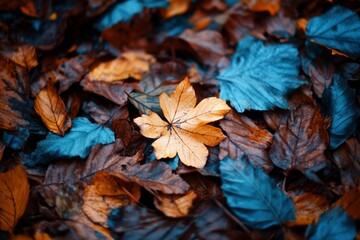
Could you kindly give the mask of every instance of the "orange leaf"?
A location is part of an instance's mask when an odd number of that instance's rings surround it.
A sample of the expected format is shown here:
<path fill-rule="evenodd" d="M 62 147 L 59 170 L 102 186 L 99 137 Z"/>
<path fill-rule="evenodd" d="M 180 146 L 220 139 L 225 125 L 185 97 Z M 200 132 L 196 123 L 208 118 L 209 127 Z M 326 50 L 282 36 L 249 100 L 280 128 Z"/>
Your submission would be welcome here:
<path fill-rule="evenodd" d="M 48 85 L 40 91 L 35 100 L 34 105 L 36 112 L 39 114 L 47 128 L 52 132 L 57 134 L 60 133 L 63 135 L 68 128 L 71 127 L 71 120 L 66 111 L 66 108 L 64 103 L 54 87 L 50 84 L 46 84 Z"/>
<path fill-rule="evenodd" d="M 360 187 L 359 187 L 351 189 L 349 192 L 347 192 L 333 205 L 337 206 L 341 206 L 346 212 L 353 220 L 360 220 L 360 207 L 359 209 L 360 203 Z"/>
<path fill-rule="evenodd" d="M 166 18 L 170 18 L 174 16 L 179 15 L 184 13 L 189 9 L 191 1 L 189 0 L 170 0 L 170 6 L 162 12 L 163 17 Z"/>
<path fill-rule="evenodd" d="M 156 196 L 155 203 L 156 208 L 163 212 L 166 216 L 175 218 L 187 216 L 193 204 L 193 202 L 196 198 L 197 196 L 194 191 L 190 190 L 190 191 L 183 195 L 170 195 L 160 194 Z"/>
<path fill-rule="evenodd" d="M 27 205 L 29 193 L 29 186 L 27 177 L 26 173 L 22 167 L 19 164 L 17 167 L 4 173 L 0 173 L 0 230 L 5 231 L 12 231 L 14 228 L 18 220 L 24 213 Z"/>
<path fill-rule="evenodd" d="M 156 62 L 155 58 L 148 54 L 141 52 L 124 52 L 121 58 L 100 64 L 89 73 L 89 81 L 101 81 L 110 82 L 123 80 L 131 77 L 140 81 L 143 73 L 150 70 L 150 63 Z"/>
<path fill-rule="evenodd" d="M 160 105 L 165 117 L 167 121 L 163 121 L 156 113 L 152 112 L 149 116 L 143 115 L 135 119 L 135 123 L 139 126 L 143 135 L 150 138 L 158 138 L 152 145 L 155 150 L 155 155 L 157 159 L 166 158 L 172 158 L 177 154 L 182 162 L 186 165 L 201 168 L 205 165 L 208 154 L 208 150 L 205 146 L 214 146 L 220 143 L 225 137 L 220 129 L 213 126 L 207 125 L 207 123 L 222 119 L 226 113 L 231 110 L 224 101 L 215 97 L 207 98 L 203 100 L 195 107 L 196 103 L 196 99 L 195 92 L 187 77 L 176 87 L 173 93 L 169 96 L 165 93 L 160 94 Z"/>
<path fill-rule="evenodd" d="M 250 10 L 256 12 L 267 11 L 272 15 L 274 15 L 279 11 L 281 3 L 281 0 L 245 0 L 247 1 L 243 1 L 247 6 Z"/>

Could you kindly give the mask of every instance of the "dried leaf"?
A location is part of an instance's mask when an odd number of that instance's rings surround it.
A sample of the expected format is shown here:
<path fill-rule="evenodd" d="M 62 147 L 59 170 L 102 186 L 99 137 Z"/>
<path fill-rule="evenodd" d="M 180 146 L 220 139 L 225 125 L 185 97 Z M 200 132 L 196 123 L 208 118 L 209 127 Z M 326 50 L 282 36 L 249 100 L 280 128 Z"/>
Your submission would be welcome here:
<path fill-rule="evenodd" d="M 131 77 L 138 80 L 141 80 L 142 74 L 150 70 L 150 64 L 154 64 L 157 60 L 152 56 L 142 52 L 124 52 L 121 58 L 117 59 L 107 62 L 99 64 L 97 67 L 90 71 L 89 76 L 89 81 L 99 81 L 110 82 L 123 80 Z"/>
<path fill-rule="evenodd" d="M 204 145 L 214 146 L 220 143 L 224 138 L 221 129 L 205 124 L 221 119 L 230 109 L 223 100 L 218 99 L 214 97 L 203 99 L 195 108 L 196 102 L 196 98 L 194 90 L 186 77 L 176 88 L 174 92 L 169 97 L 166 93 L 160 94 L 160 104 L 163 111 L 164 115 L 168 122 L 163 121 L 156 113 L 152 112 L 149 116 L 144 115 L 134 120 L 136 124 L 140 126 L 141 132 L 145 137 L 152 138 L 160 138 L 152 144 L 155 150 L 156 159 L 167 158 L 173 158 L 177 153 L 182 162 L 186 165 L 201 168 L 205 165 L 208 154 L 208 150 Z"/>
<path fill-rule="evenodd" d="M 271 15 L 275 15 L 279 10 L 281 5 L 281 1 L 283 0 L 244 0 L 241 2 L 244 2 L 247 8 L 251 9 L 250 10 L 255 12 L 268 11 Z"/>
<path fill-rule="evenodd" d="M 350 191 L 345 193 L 338 201 L 333 204 L 335 206 L 341 206 L 350 217 L 354 220 L 360 220 L 360 207 L 359 209 L 360 203 L 360 187 L 357 187 L 350 190 Z"/>
<path fill-rule="evenodd" d="M 32 46 L 28 45 L 20 45 L 22 46 L 18 46 L 16 50 L 8 52 L 3 52 L 4 56 L 8 57 L 9 58 L 14 62 L 19 65 L 25 68 L 29 71 L 38 65 L 38 62 L 36 56 L 36 48 Z"/>
<path fill-rule="evenodd" d="M 296 220 L 288 223 L 287 225 L 291 226 L 302 225 L 308 225 L 318 221 L 319 216 L 324 212 L 330 207 L 330 203 L 321 195 L 317 195 L 309 193 L 305 193 L 305 194 L 300 195 L 293 198 L 296 209 Z"/>
<path fill-rule="evenodd" d="M 170 6 L 162 11 L 162 16 L 165 18 L 169 18 L 173 17 L 177 15 L 183 14 L 188 10 L 190 6 L 191 0 L 169 0 L 170 4 Z"/>
<path fill-rule="evenodd" d="M 53 133 L 58 134 L 64 135 L 64 134 L 71 126 L 71 120 L 66 111 L 66 108 L 64 102 L 58 94 L 55 88 L 51 84 L 47 84 L 45 88 L 40 91 L 36 98 L 34 102 L 34 106 L 37 113 L 39 114 L 47 128 Z"/>
<path fill-rule="evenodd" d="M 0 173 L 0 230 L 4 231 L 8 231 L 12 232 L 16 225 L 18 220 L 22 216 L 25 211 L 27 205 L 29 194 L 29 185 L 26 173 L 22 166 L 18 165 L 17 167 L 4 173 Z"/>
<path fill-rule="evenodd" d="M 222 159 L 228 155 L 234 159 L 238 158 L 242 156 L 247 156 L 251 164 L 253 164 L 262 168 L 267 172 L 272 171 L 273 165 L 271 161 L 268 157 L 267 149 L 270 145 L 272 141 L 272 134 L 265 129 L 261 129 L 249 118 L 244 115 L 238 114 L 232 110 L 231 112 L 227 114 L 223 120 L 221 120 L 220 125 L 225 132 L 226 132 L 228 137 L 220 144 L 220 152 L 219 156 Z"/>
<path fill-rule="evenodd" d="M 327 163 L 327 159 L 324 153 L 328 143 L 327 124 L 325 120 L 321 115 L 319 109 L 311 105 L 301 105 L 293 111 L 288 119 L 286 124 L 282 124 L 274 135 L 274 139 L 270 149 L 269 156 L 276 166 L 277 166 L 284 170 L 296 169 L 302 172 L 313 180 L 317 179 L 314 173 L 319 170 L 325 167 Z"/>
<path fill-rule="evenodd" d="M 333 63 L 327 58 L 317 58 L 317 59 L 313 61 L 309 68 L 309 72 L 310 78 L 311 81 L 313 86 L 312 86 L 315 93 L 319 98 L 321 98 L 325 89 L 329 87 L 332 83 L 332 78 L 335 71 L 335 67 Z"/>
<path fill-rule="evenodd" d="M 156 196 L 154 204 L 155 204 L 156 208 L 163 212 L 166 216 L 175 218 L 187 216 L 189 212 L 193 205 L 193 201 L 196 199 L 197 195 L 191 190 L 189 191 L 183 195 L 167 195 L 163 194 L 159 195 Z"/>

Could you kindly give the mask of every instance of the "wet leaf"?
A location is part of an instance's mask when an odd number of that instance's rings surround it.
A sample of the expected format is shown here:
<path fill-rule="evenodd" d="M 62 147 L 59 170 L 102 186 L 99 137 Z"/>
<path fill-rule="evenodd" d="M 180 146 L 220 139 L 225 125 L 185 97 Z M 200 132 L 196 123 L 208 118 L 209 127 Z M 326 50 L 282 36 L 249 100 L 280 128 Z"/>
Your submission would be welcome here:
<path fill-rule="evenodd" d="M 29 185 L 26 173 L 22 166 L 18 165 L 17 167 L 8 171 L 4 173 L 0 173 L 0 203 L 1 201 L 0 210 L 0 230 L 12 232 L 14 229 L 19 219 L 24 213 L 27 205 L 29 194 Z"/>
<path fill-rule="evenodd" d="M 222 185 L 221 187 L 228 204 L 236 216 L 243 222 L 250 227 L 260 229 L 265 229 L 273 226 L 280 225 L 284 222 L 296 219 L 295 218 L 295 207 L 292 201 L 292 199 L 287 197 L 284 192 L 277 188 L 275 181 L 265 174 L 261 169 L 252 167 L 244 157 L 233 159 L 227 157 L 221 161 L 220 166 Z"/>
<path fill-rule="evenodd" d="M 311 41 L 339 51 L 349 56 L 356 57 L 360 56 L 360 44 L 358 40 L 360 36 L 360 19 L 357 13 L 339 5 L 336 5 L 329 10 L 325 13 L 319 16 L 310 19 L 306 26 L 306 32 L 307 38 Z M 336 18 L 333 16 L 337 16 Z"/>
<path fill-rule="evenodd" d="M 110 129 L 100 125 L 91 123 L 88 119 L 80 117 L 73 120 L 73 125 L 70 131 L 62 137 L 52 133 L 49 133 L 46 138 L 38 143 L 36 149 L 26 163 L 30 166 L 34 166 L 40 164 L 47 164 L 61 158 L 69 157 L 77 157 L 84 158 L 88 156 L 92 147 L 98 144 L 108 144 L 115 141 L 114 133 Z"/>
<path fill-rule="evenodd" d="M 341 238 L 342 239 L 351 240 L 355 238 L 356 234 L 356 226 L 354 222 L 348 217 L 344 210 L 340 207 L 336 207 L 329 210 L 321 215 L 317 224 L 315 225 L 309 225 L 306 230 L 306 238 L 310 240 L 321 239 L 328 239 L 333 240 Z"/>
<path fill-rule="evenodd" d="M 333 84 L 329 88 L 325 89 L 322 100 L 323 104 L 324 111 L 327 116 L 331 117 L 331 124 L 329 129 L 330 141 L 330 148 L 334 149 L 341 145 L 348 137 L 350 137 L 355 130 L 356 126 L 356 121 L 360 115 L 360 110 L 355 100 L 355 90 L 351 89 L 347 86 L 347 81 L 340 74 L 336 74 L 333 79 Z"/>
<path fill-rule="evenodd" d="M 284 170 L 297 169 L 313 180 L 317 179 L 314 173 L 325 167 L 327 163 L 327 159 L 324 153 L 328 143 L 327 123 L 320 113 L 319 109 L 311 105 L 301 105 L 292 112 L 287 120 L 287 124 L 281 124 L 278 130 L 274 135 L 274 139 L 270 149 L 269 156 L 276 166 Z"/>
<path fill-rule="evenodd" d="M 297 49 L 290 45 L 280 44 L 264 45 L 264 42 L 249 36 L 239 43 L 235 53 L 232 57 L 231 65 L 217 77 L 220 82 L 220 97 L 231 102 L 232 106 L 239 112 L 243 112 L 248 109 L 261 110 L 268 110 L 277 107 L 286 109 L 288 106 L 286 98 L 289 93 L 304 84 L 304 81 L 300 80 L 298 76 L 299 59 Z M 274 62 L 273 59 L 281 59 L 278 61 Z"/>
<path fill-rule="evenodd" d="M 183 195 L 167 195 L 163 194 L 156 196 L 154 205 L 155 204 L 156 208 L 163 212 L 166 216 L 175 218 L 184 217 L 188 216 L 190 210 L 193 206 L 193 202 L 196 198 L 197 197 L 195 193 L 191 189 L 190 191 L 186 193 Z"/>
<path fill-rule="evenodd" d="M 53 133 L 58 134 L 64 135 L 64 134 L 71 126 L 71 120 L 66 111 L 65 105 L 63 101 L 56 91 L 55 87 L 50 84 L 43 88 L 37 96 L 34 102 L 34 107 L 37 113 L 39 114 L 47 128 Z"/>
<path fill-rule="evenodd" d="M 155 150 L 156 159 L 167 158 L 173 158 L 178 154 L 181 161 L 186 165 L 198 168 L 204 167 L 208 155 L 208 151 L 204 144 L 210 146 L 214 146 L 220 143 L 225 138 L 220 129 L 206 124 L 221 119 L 230 109 L 225 102 L 214 97 L 202 100 L 195 108 L 196 100 L 195 91 L 186 77 L 176 88 L 173 93 L 169 96 L 165 93 L 160 95 L 160 104 L 164 114 L 168 122 L 163 121 L 156 113 L 151 112 L 149 116 L 144 115 L 134 120 L 136 124 L 140 126 L 141 132 L 145 137 L 152 138 L 160 138 L 152 144 Z"/>
<path fill-rule="evenodd" d="M 220 144 L 220 153 L 219 155 L 221 159 L 227 156 L 227 155 L 234 159 L 243 156 L 247 156 L 251 164 L 258 166 L 262 168 L 267 172 L 271 171 L 273 167 L 272 163 L 268 156 L 268 149 L 272 141 L 272 134 L 265 129 L 261 129 L 249 118 L 244 115 L 240 115 L 233 111 L 229 112 L 222 121 L 221 119 L 220 125 L 225 132 L 226 132 L 228 137 Z"/>

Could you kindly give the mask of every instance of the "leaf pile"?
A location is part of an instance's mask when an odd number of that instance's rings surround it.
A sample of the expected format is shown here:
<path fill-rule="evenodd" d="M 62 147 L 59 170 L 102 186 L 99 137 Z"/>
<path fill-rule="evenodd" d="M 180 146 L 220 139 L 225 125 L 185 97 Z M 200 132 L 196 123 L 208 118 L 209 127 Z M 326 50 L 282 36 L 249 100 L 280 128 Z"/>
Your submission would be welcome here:
<path fill-rule="evenodd" d="M 23 0 L 0 2 L 0 239 L 328 239 L 354 239 L 360 235 L 360 131 L 359 127 L 360 37 L 359 5 L 357 1 L 215 0 L 85 0 L 78 1 Z"/>

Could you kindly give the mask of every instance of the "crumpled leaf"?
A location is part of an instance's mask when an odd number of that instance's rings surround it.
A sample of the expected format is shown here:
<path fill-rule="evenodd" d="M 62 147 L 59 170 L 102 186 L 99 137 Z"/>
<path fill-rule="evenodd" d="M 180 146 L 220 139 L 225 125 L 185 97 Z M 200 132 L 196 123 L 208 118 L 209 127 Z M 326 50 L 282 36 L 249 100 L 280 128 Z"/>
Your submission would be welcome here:
<path fill-rule="evenodd" d="M 150 64 L 156 63 L 156 59 L 152 56 L 143 52 L 124 52 L 121 56 L 121 58 L 118 58 L 111 61 L 102 63 L 90 71 L 89 76 L 89 81 L 99 81 L 110 82 L 123 80 L 131 77 L 140 81 L 143 73 L 150 70 Z"/>
<path fill-rule="evenodd" d="M 29 98 L 29 81 L 28 74 L 26 69 L 6 59 L 0 57 L 0 128 L 8 130 L 16 130 L 20 127 L 28 127 L 32 119 L 31 114 L 32 106 L 32 102 Z"/>
<path fill-rule="evenodd" d="M 320 215 L 329 208 L 330 204 L 322 195 L 317 195 L 310 193 L 304 193 L 304 194 L 294 197 L 293 199 L 296 209 L 296 220 L 288 223 L 287 225 L 293 226 L 302 225 L 308 225 L 318 221 Z"/>
<path fill-rule="evenodd" d="M 201 168 L 205 165 L 208 154 L 208 150 L 204 145 L 214 146 L 220 143 L 224 138 L 221 129 L 205 124 L 221 119 L 230 109 L 224 101 L 214 97 L 203 99 L 195 108 L 196 102 L 195 91 L 186 77 L 175 89 L 173 93 L 169 96 L 165 93 L 160 95 L 160 104 L 167 122 L 163 121 L 156 113 L 151 112 L 149 116 L 143 115 L 133 120 L 140 127 L 142 135 L 149 138 L 159 138 L 151 145 L 154 147 L 155 153 L 157 159 L 166 158 L 174 158 L 177 153 L 181 161 L 186 165 Z"/>
<path fill-rule="evenodd" d="M 12 232 L 15 227 L 18 220 L 22 216 L 26 209 L 27 204 L 29 195 L 29 185 L 26 173 L 22 166 L 18 164 L 18 166 L 4 173 L 0 173 L 0 231 L 8 231 Z"/>
<path fill-rule="evenodd" d="M 328 129 L 330 137 L 330 148 L 334 149 L 341 145 L 355 130 L 356 126 L 356 121 L 360 115 L 360 110 L 356 103 L 355 95 L 356 96 L 355 90 L 351 89 L 347 86 L 347 82 L 345 78 L 338 74 L 335 74 L 333 78 L 333 85 L 325 89 L 322 100 L 324 113 L 331 118 L 331 124 L 329 129 Z"/>
<path fill-rule="evenodd" d="M 336 206 L 340 206 L 344 209 L 348 216 L 349 216 L 354 220 L 360 220 L 360 208 L 359 210 L 360 202 L 360 186 L 358 186 L 345 193 L 338 201 L 333 204 Z"/>
<path fill-rule="evenodd" d="M 34 107 L 37 113 L 39 114 L 47 128 L 53 133 L 58 134 L 64 135 L 67 129 L 71 127 L 71 120 L 66 111 L 65 105 L 63 101 L 56 91 L 55 87 L 48 83 L 45 88 L 43 88 L 37 96 L 34 102 Z"/>
<path fill-rule="evenodd" d="M 315 172 L 325 167 L 327 163 L 327 159 L 324 153 L 328 143 L 327 123 L 323 117 L 322 117 L 318 108 L 311 105 L 301 105 L 290 113 L 292 114 L 287 120 L 286 124 L 281 124 L 278 130 L 274 135 L 274 139 L 269 152 L 269 156 L 275 165 L 284 170 L 296 169 L 302 172 L 311 179 L 315 181 L 317 179 L 314 173 Z"/>
<path fill-rule="evenodd" d="M 349 56 L 356 57 L 360 56 L 360 44 L 359 40 L 360 36 L 360 19 L 357 13 L 339 5 L 336 5 L 329 10 L 325 13 L 319 16 L 311 18 L 308 22 L 306 26 L 306 32 L 307 38 L 311 41 L 325 46 L 332 49 L 335 49 Z"/>
<path fill-rule="evenodd" d="M 189 191 L 183 195 L 167 195 L 163 194 L 156 196 L 155 201 L 154 203 L 156 208 L 163 212 L 166 216 L 175 218 L 188 216 L 189 212 L 193 205 L 193 201 L 195 200 L 197 196 L 195 192 L 191 190 Z"/>
<path fill-rule="evenodd" d="M 272 179 L 259 168 L 254 168 L 244 157 L 233 159 L 227 157 L 220 162 L 220 168 L 222 184 L 221 187 L 228 204 L 236 216 L 244 223 L 250 227 L 260 229 L 265 229 L 273 226 L 280 225 L 284 222 L 296 219 L 295 218 L 295 207 L 292 201 L 292 199 L 287 197 L 284 192 L 277 188 L 275 181 Z"/>
<path fill-rule="evenodd" d="M 286 109 L 288 105 L 286 98 L 289 93 L 304 84 L 304 81 L 300 80 L 298 76 L 299 61 L 297 49 L 290 45 L 282 44 L 274 44 L 265 46 L 263 42 L 252 37 L 248 36 L 238 44 L 235 54 L 233 55 L 230 67 L 220 74 L 217 78 L 220 82 L 220 97 L 231 102 L 232 106 L 239 112 L 243 112 L 248 109 L 261 110 L 268 110 L 277 107 Z"/>
<path fill-rule="evenodd" d="M 306 230 L 306 238 L 310 240 L 324 239 L 335 240 L 340 239 L 349 240 L 353 240 L 356 235 L 356 226 L 354 222 L 349 218 L 344 210 L 340 207 L 335 207 L 322 214 L 319 219 L 316 225 L 309 225 Z"/>
<path fill-rule="evenodd" d="M 233 111 L 232 111 L 226 115 L 224 119 L 220 121 L 220 125 L 223 130 L 227 133 L 227 137 L 224 141 L 220 143 L 220 155 L 219 153 L 220 160 L 228 155 L 234 159 L 238 158 L 242 156 L 247 156 L 251 164 L 261 167 L 264 171 L 268 172 L 272 170 L 273 166 L 271 161 L 268 156 L 268 149 L 272 141 L 272 134 L 265 129 L 261 129 L 249 118 L 244 115 L 240 115 Z"/>
<path fill-rule="evenodd" d="M 27 165 L 32 166 L 40 164 L 47 164 L 57 159 L 64 158 L 77 157 L 84 158 L 88 156 L 92 147 L 98 144 L 108 144 L 115 141 L 114 133 L 110 129 L 100 125 L 91 123 L 88 119 L 81 117 L 73 119 L 73 125 L 70 131 L 62 137 L 52 133 L 49 133 L 46 138 L 38 143 L 36 149 L 26 161 Z"/>
<path fill-rule="evenodd" d="M 161 239 L 165 240 L 182 239 L 187 239 L 187 233 L 190 229 L 190 225 L 187 219 L 172 219 L 153 213 L 146 208 L 135 206 L 127 206 L 113 210 L 109 216 L 108 227 L 113 233 L 113 235 L 119 236 L 121 233 L 122 239 L 130 239 L 134 240 L 149 239 Z"/>

